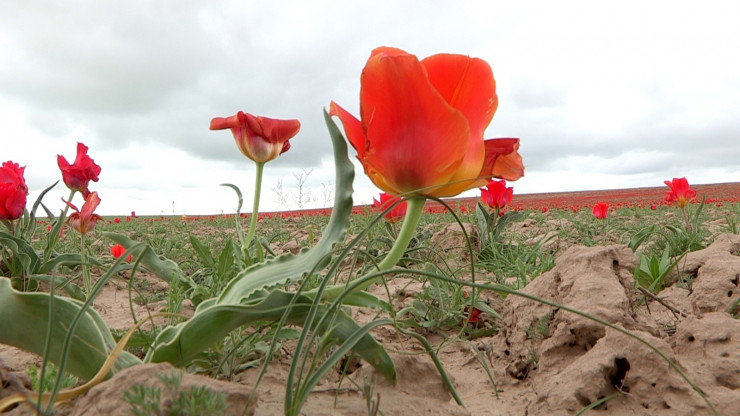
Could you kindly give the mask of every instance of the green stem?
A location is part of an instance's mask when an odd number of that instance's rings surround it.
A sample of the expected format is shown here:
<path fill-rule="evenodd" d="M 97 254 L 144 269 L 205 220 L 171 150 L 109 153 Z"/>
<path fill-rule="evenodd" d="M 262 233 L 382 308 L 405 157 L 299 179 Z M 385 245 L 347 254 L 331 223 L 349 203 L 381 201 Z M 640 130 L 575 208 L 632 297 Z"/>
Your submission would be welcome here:
<path fill-rule="evenodd" d="M 685 206 L 682 206 L 681 208 L 682 212 L 686 225 L 686 230 L 689 232 L 693 231 L 692 230 L 691 224 L 687 215 Z"/>
<path fill-rule="evenodd" d="M 378 271 L 384 271 L 394 267 L 404 254 L 410 242 L 413 237 L 424 209 L 426 199 L 417 197 L 408 200 L 407 211 L 397 238 L 393 246 L 385 257 L 378 265 Z M 382 275 L 374 279 L 370 279 L 366 282 L 354 289 L 352 293 L 364 290 L 380 279 Z M 325 291 L 329 294 L 331 287 Z"/>
<path fill-rule="evenodd" d="M 254 237 L 255 233 L 259 210 L 259 204 L 264 162 L 256 162 L 257 169 L 256 172 L 256 179 L 255 184 L 253 208 L 250 220 L 250 227 L 242 248 L 244 253 L 248 253 L 248 249 Z"/>
<path fill-rule="evenodd" d="M 81 249 L 80 253 L 81 257 L 83 279 L 85 288 L 85 297 L 89 296 L 92 290 L 90 272 L 88 267 L 85 246 L 85 234 L 81 232 Z"/>
<path fill-rule="evenodd" d="M 408 200 L 407 211 L 397 238 L 393 246 L 378 267 L 381 272 L 389 269 L 396 265 L 405 252 L 410 242 L 413 237 L 421 217 L 426 200 L 425 198 L 412 198 Z"/>
<path fill-rule="evenodd" d="M 57 231 L 57 227 L 53 227 L 51 231 L 50 242 L 45 251 L 44 256 L 44 263 L 48 262 L 51 255 L 59 239 L 60 230 L 63 225 L 61 225 Z M 64 210 L 58 220 L 60 224 L 63 224 L 66 217 L 69 209 L 69 205 L 65 204 Z M 71 203 L 74 195 L 77 191 L 71 189 L 67 202 Z"/>

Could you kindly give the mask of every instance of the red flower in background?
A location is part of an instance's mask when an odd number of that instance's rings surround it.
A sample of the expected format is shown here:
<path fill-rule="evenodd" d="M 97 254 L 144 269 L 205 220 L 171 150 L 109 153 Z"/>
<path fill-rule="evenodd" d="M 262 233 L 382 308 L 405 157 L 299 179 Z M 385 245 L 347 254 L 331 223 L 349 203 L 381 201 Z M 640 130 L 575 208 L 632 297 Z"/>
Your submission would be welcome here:
<path fill-rule="evenodd" d="M 8 161 L 3 163 L 0 169 L 0 219 L 9 220 L 14 220 L 20 218 L 23 214 L 27 202 L 28 188 L 25 182 L 24 175 L 25 166 L 20 168 L 19 164 Z"/>
<path fill-rule="evenodd" d="M 506 181 L 504 180 L 499 181 L 491 180 L 488 183 L 486 188 L 479 188 L 481 192 L 481 200 L 494 210 L 500 210 L 506 207 L 513 198 L 513 187 L 506 187 Z"/>
<path fill-rule="evenodd" d="M 235 115 L 226 118 L 218 117 L 211 119 L 210 130 L 231 129 L 236 143 L 240 151 L 248 158 L 258 163 L 267 162 L 276 158 L 290 148 L 289 140 L 297 134 L 300 129 L 300 122 L 294 119 L 290 120 L 281 120 L 258 116 L 240 111 Z"/>
<path fill-rule="evenodd" d="M 696 197 L 696 191 L 689 188 L 689 184 L 685 177 L 683 178 L 675 178 L 671 181 L 665 181 L 665 183 L 670 189 L 665 197 L 665 201 L 670 203 L 677 202 L 678 207 L 684 207 Z"/>
<path fill-rule="evenodd" d="M 357 156 L 371 181 L 382 190 L 393 195 L 412 193 L 419 196 L 436 197 L 454 196 L 466 190 L 483 185 L 492 177 L 515 180 L 524 175 L 521 157 L 518 153 L 519 138 L 484 140 L 482 135 L 492 119 L 498 104 L 495 81 L 490 66 L 483 60 L 462 55 L 438 54 L 419 61 L 417 57 L 395 48 L 381 47 L 373 50 L 361 74 L 360 107 L 361 121 L 332 101 L 329 114 L 340 118 L 349 141 L 357 152 Z"/>
<path fill-rule="evenodd" d="M 608 213 L 609 207 L 608 203 L 602 202 L 597 202 L 594 206 L 592 211 L 595 218 L 600 219 L 606 219 Z"/>
<path fill-rule="evenodd" d="M 394 223 L 402 219 L 406 214 L 408 202 L 404 200 L 388 212 L 385 217 L 388 222 Z M 395 197 L 386 193 L 380 193 L 380 202 L 374 198 L 374 202 L 373 207 L 379 208 L 382 210 L 388 209 L 387 208 L 401 198 Z"/>
<path fill-rule="evenodd" d="M 90 232 L 94 229 L 98 220 L 102 220 L 102 217 L 94 213 L 94 211 L 100 203 L 100 199 L 97 194 L 97 192 L 91 192 L 86 198 L 81 211 L 75 206 L 69 202 L 64 202 L 76 211 L 69 215 L 68 221 L 74 229 L 83 234 Z"/>
<path fill-rule="evenodd" d="M 116 258 L 120 258 L 126 251 L 126 250 L 122 245 L 118 244 L 115 245 L 111 247 L 110 248 L 111 254 Z M 131 262 L 132 259 L 132 255 L 128 255 L 125 260 Z"/>
<path fill-rule="evenodd" d="M 86 199 L 89 193 L 88 185 L 90 181 L 98 181 L 98 176 L 102 169 L 87 155 L 88 147 L 81 143 L 78 143 L 77 150 L 77 154 L 74 163 L 70 165 L 64 156 L 58 155 L 58 165 L 62 173 L 64 184 L 71 190 L 82 192 L 83 197 Z"/>

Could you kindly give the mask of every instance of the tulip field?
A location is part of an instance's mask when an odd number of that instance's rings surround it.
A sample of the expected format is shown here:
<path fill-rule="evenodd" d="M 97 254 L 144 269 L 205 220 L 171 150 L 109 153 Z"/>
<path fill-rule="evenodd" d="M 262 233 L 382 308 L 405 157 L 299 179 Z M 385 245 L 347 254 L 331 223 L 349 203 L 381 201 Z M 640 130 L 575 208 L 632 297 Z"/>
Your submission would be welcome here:
<path fill-rule="evenodd" d="M 695 185 L 686 177 L 667 178 L 646 188 L 519 195 L 515 183 L 526 173 L 517 138 L 483 139 L 499 103 L 491 67 L 482 59 L 443 53 L 422 59 L 393 47 L 373 49 L 362 73 L 359 118 L 332 101 L 324 115 L 336 167 L 332 208 L 277 212 L 260 212 L 263 171 L 299 138 L 300 122 L 239 113 L 210 120 L 211 134 L 224 137 L 227 129 L 254 173 L 253 204 L 245 208 L 240 187 L 230 183 L 238 208 L 233 214 L 194 216 L 99 215 L 95 210 L 106 195 L 93 189 L 105 169 L 94 162 L 94 150 L 79 142 L 74 163 L 58 154 L 59 174 L 35 201 L 27 200 L 26 165 L 10 160 L 0 166 L 0 378 L 0 412 L 16 415 L 390 415 L 643 414 L 656 415 L 735 414 L 740 407 L 740 183 Z M 373 206 L 356 206 L 351 192 L 356 171 L 349 158 L 350 146 L 379 193 Z M 70 192 L 60 213 L 44 204 L 44 195 L 62 182 Z M 458 194 L 478 189 L 480 197 L 455 199 Z"/>

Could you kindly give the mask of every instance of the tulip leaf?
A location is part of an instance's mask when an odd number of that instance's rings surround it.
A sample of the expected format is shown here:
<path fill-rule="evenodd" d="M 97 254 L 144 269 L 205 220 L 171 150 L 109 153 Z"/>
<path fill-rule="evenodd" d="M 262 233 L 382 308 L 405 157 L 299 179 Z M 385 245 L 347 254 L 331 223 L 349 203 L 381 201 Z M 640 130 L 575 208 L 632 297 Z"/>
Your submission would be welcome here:
<path fill-rule="evenodd" d="M 159 278 L 171 284 L 172 279 L 176 278 L 183 282 L 189 283 L 189 280 L 180 269 L 177 263 L 163 256 L 158 255 L 148 246 L 144 246 L 142 251 L 133 253 L 134 256 L 141 256 L 140 260 L 142 264 Z M 134 241 L 124 235 L 110 232 L 103 232 L 104 236 L 121 245 L 128 250 L 140 243 Z"/>
<path fill-rule="evenodd" d="M 3 308 L 3 316 L 0 320 L 0 343 L 11 345 L 43 356 L 46 339 L 46 328 L 48 324 L 48 312 L 50 295 L 38 292 L 26 293 L 17 291 L 12 288 L 9 279 L 0 278 L 0 304 Z M 115 340 L 102 319 L 92 308 L 88 308 L 81 318 L 72 337 L 66 369 L 73 374 L 85 380 L 94 377 L 107 358 L 109 352 L 115 345 Z M 64 345 L 68 327 L 81 310 L 82 302 L 62 297 L 54 297 L 55 319 L 53 323 L 51 345 L 55 346 L 49 354 L 49 359 L 59 366 L 61 355 L 61 346 Z M 131 354 L 124 352 L 119 358 L 114 368 L 113 372 L 141 362 L 140 360 Z"/>
<path fill-rule="evenodd" d="M 286 323 L 300 326 L 304 325 L 306 316 L 313 305 L 313 298 L 276 289 L 256 304 L 241 305 L 237 304 L 209 304 L 200 305 L 194 316 L 185 323 L 175 327 L 170 327 L 161 332 L 157 338 L 156 347 L 146 361 L 161 362 L 165 361 L 178 365 L 189 361 L 216 341 L 221 339 L 233 329 L 250 322 L 259 321 L 278 321 L 287 313 Z M 332 310 L 324 305 L 318 305 L 317 316 L 332 314 L 331 319 L 317 319 L 313 322 L 324 322 L 320 327 L 311 329 L 322 331 L 331 330 L 332 337 L 343 342 L 351 339 L 355 342 L 352 350 L 373 366 L 389 380 L 395 381 L 395 373 L 392 361 L 380 344 L 368 334 L 356 335 L 364 331 L 345 312 Z"/>
<path fill-rule="evenodd" d="M 34 249 L 24 240 L 5 232 L 0 232 L 0 246 L 4 246 L 11 250 L 23 267 L 23 274 L 27 275 L 35 273 L 38 269 L 41 262 Z"/>

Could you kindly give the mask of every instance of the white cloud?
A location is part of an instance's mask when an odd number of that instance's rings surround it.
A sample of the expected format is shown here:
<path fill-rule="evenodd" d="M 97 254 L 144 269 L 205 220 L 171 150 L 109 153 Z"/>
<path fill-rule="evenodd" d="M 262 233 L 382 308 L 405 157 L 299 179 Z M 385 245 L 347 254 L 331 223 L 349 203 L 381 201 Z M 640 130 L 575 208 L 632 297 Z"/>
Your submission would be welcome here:
<path fill-rule="evenodd" d="M 214 213 L 235 208 L 233 192 L 219 183 L 237 183 L 245 194 L 245 210 L 250 210 L 254 166 L 237 151 L 229 132 L 207 130 L 211 117 L 232 115 L 240 110 L 277 118 L 299 118 L 303 126 L 290 151 L 267 165 L 262 209 L 280 209 L 269 190 L 281 178 L 286 191 L 295 190 L 293 174 L 313 169 L 308 181 L 317 200 L 323 185 L 333 181 L 330 143 L 321 111 L 334 99 L 356 115 L 359 108 L 359 75 L 372 48 L 382 45 L 398 46 L 421 57 L 440 52 L 466 53 L 487 60 L 494 70 L 501 104 L 486 137 L 521 137 L 526 176 L 515 184 L 517 192 L 545 192 L 561 186 L 568 190 L 660 185 L 665 178 L 687 176 L 692 183 L 740 181 L 740 109 L 735 104 L 740 88 L 740 27 L 736 24 L 740 3 L 723 1 L 700 4 L 689 2 L 547 2 L 525 3 L 468 1 L 462 3 L 397 1 L 245 2 L 186 3 L 172 1 L 112 4 L 80 0 L 42 7 L 29 1 L 0 5 L 0 133 L 3 157 L 27 166 L 26 177 L 35 193 L 60 178 L 55 155 L 72 157 L 77 140 L 90 145 L 90 154 L 103 168 L 99 184 L 103 212 L 171 213 L 173 200 L 177 210 L 187 214 Z M 369 203 L 378 192 L 357 168 L 356 202 Z M 50 206 L 61 198 L 49 195 Z"/>

